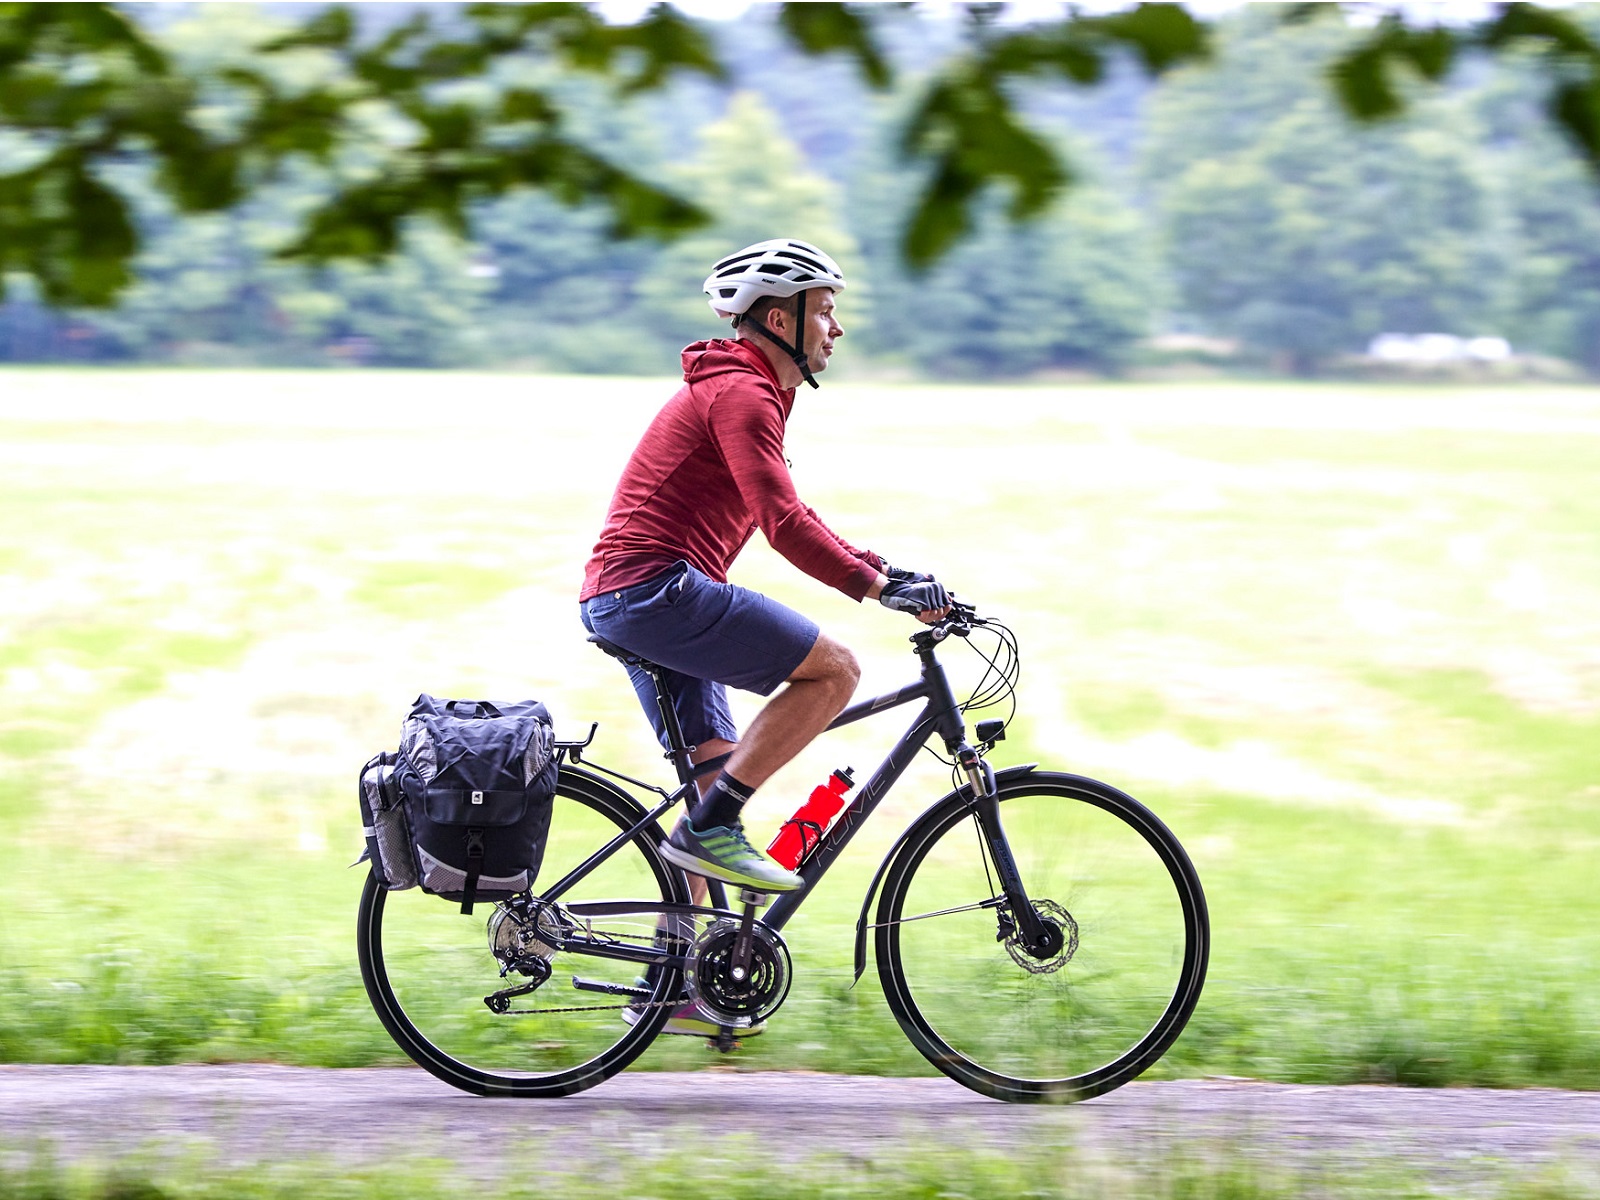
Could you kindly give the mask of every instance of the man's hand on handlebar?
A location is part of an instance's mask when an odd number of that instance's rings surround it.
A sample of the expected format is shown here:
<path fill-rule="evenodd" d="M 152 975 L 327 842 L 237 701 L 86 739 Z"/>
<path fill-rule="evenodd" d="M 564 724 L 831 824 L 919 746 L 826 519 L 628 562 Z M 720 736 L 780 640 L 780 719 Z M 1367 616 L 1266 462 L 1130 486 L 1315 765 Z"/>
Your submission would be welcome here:
<path fill-rule="evenodd" d="M 948 615 L 951 609 L 950 599 L 944 587 L 930 576 L 921 577 L 918 582 L 889 575 L 877 596 L 879 603 L 893 610 L 915 614 L 924 624 L 934 624 Z"/>

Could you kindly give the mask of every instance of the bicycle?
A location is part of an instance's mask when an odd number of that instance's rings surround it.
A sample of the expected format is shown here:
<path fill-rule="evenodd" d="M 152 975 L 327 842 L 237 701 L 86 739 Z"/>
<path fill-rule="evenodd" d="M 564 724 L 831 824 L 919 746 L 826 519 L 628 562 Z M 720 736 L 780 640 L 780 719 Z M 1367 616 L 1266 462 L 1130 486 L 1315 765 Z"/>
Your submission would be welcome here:
<path fill-rule="evenodd" d="M 1014 713 L 1020 658 L 1012 631 L 958 603 L 948 617 L 910 637 L 921 664 L 920 681 L 844 709 L 830 730 L 921 700 L 920 714 L 798 867 L 806 886 L 773 899 L 741 891 L 736 906 L 713 880 L 704 903 L 692 903 L 686 875 L 660 857 L 661 817 L 693 794 L 697 777 L 720 767 L 721 758 L 694 765 L 655 666 L 594 637 L 602 650 L 650 671 L 680 784 L 669 791 L 605 768 L 587 757 L 599 724 L 581 741 L 558 741 L 560 781 L 541 878 L 554 881 L 495 906 L 485 922 L 417 891 L 387 892 L 370 876 L 359 903 L 358 950 L 365 988 L 386 1030 L 413 1060 L 446 1083 L 480 1095 L 551 1097 L 583 1091 L 627 1067 L 650 1043 L 687 996 L 724 1018 L 715 1044 L 731 1050 L 741 1031 L 775 1014 L 788 994 L 793 970 L 781 930 L 924 745 L 937 736 L 953 769 L 953 789 L 914 819 L 881 863 L 863 901 L 855 936 L 855 977 L 863 975 L 869 935 L 888 1006 L 911 1043 L 939 1070 L 976 1092 L 1013 1102 L 1070 1102 L 1102 1094 L 1138 1076 L 1172 1046 L 1195 1008 L 1208 967 L 1209 923 L 1201 884 L 1180 842 L 1148 808 L 1111 785 L 1026 764 L 995 770 L 986 760 Z M 952 636 L 973 647 L 988 664 L 970 699 L 958 703 L 936 651 Z M 1009 701 L 1007 717 L 977 722 L 977 745 L 967 742 L 964 712 Z M 981 631 L 996 638 L 992 655 L 972 640 Z M 648 809 L 629 787 L 658 797 Z"/>

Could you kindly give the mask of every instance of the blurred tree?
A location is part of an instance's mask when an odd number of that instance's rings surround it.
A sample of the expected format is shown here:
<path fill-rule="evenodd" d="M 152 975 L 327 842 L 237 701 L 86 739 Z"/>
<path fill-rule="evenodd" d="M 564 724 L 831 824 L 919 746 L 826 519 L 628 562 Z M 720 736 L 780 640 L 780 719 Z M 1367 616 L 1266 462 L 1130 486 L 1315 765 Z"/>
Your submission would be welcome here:
<path fill-rule="evenodd" d="M 752 92 L 734 95 L 723 118 L 703 128 L 698 156 L 669 176 L 675 188 L 712 216 L 707 227 L 681 238 L 658 255 L 637 286 L 638 305 L 628 326 L 652 334 L 674 353 L 686 342 L 728 334 L 728 327 L 711 313 L 701 288 L 710 265 L 729 252 L 773 236 L 774 229 L 822 245 L 840 264 L 848 278 L 859 261 L 854 240 L 844 225 L 840 189 L 810 169 L 769 108 Z M 865 288 L 853 288 L 841 304 L 841 317 L 854 327 L 866 319 Z"/>
<path fill-rule="evenodd" d="M 1536 147 L 1521 155 L 1513 196 L 1516 229 L 1514 249 L 1514 304 L 1506 330 L 1517 346 L 1569 359 L 1600 376 L 1600 201 L 1580 163 L 1563 146 Z"/>
<path fill-rule="evenodd" d="M 324 365 L 330 361 L 402 366 L 464 366 L 483 358 L 482 299 L 493 283 L 476 271 L 472 247 L 444 230 L 423 225 L 410 231 L 395 254 L 380 263 L 337 262 L 318 267 L 276 259 L 274 252 L 293 235 L 293 214 L 306 212 L 328 194 L 321 180 L 284 178 L 242 206 L 221 214 L 178 214 L 160 194 L 125 177 L 133 171 L 123 170 L 117 184 L 134 202 L 145 245 L 134 262 L 135 279 L 115 309 L 78 311 L 73 319 L 102 336 L 103 352 L 150 360 Z"/>
<path fill-rule="evenodd" d="M 0 271 L 30 275 L 47 302 L 106 304 L 127 287 L 140 238 L 124 197 L 106 181 L 106 167 L 143 153 L 153 163 L 153 182 L 181 213 L 227 210 L 260 191 L 288 163 L 310 159 L 331 171 L 332 185 L 278 252 L 311 260 L 378 259 L 398 252 L 411 220 L 423 215 L 462 235 L 485 203 L 529 188 L 603 214 L 610 233 L 675 236 L 710 219 L 706 210 L 576 135 L 568 111 L 537 81 L 481 87 L 504 63 L 540 62 L 591 73 L 621 93 L 653 91 L 684 72 L 718 79 L 726 73 L 706 32 L 662 4 L 634 24 L 615 25 L 579 4 L 477 4 L 448 9 L 436 25 L 428 5 L 412 20 L 363 35 L 349 8 L 321 9 L 290 35 L 267 38 L 247 60 L 178 62 L 116 4 L 0 4 Z M 959 11 L 965 27 L 955 52 L 924 75 L 899 137 L 899 153 L 920 170 L 921 191 L 907 209 L 898 249 L 912 265 L 925 266 L 975 232 L 1001 195 L 1012 218 L 1048 214 L 1072 179 L 1070 163 L 1017 105 L 1019 80 L 1100 83 L 1115 64 L 1130 60 L 1154 74 L 1208 55 L 1208 27 L 1178 5 L 1160 3 L 1020 25 L 1001 20 L 1003 5 L 974 4 Z M 1395 116 L 1415 101 L 1408 79 L 1442 80 L 1466 50 L 1517 51 L 1537 60 L 1550 114 L 1592 168 L 1600 163 L 1600 48 L 1577 13 L 1514 3 L 1494 5 L 1475 23 L 1434 24 L 1425 10 L 1395 9 L 1354 39 L 1326 71 L 1345 110 L 1368 120 Z M 882 21 L 899 19 L 869 5 L 789 3 L 776 8 L 788 41 L 810 55 L 838 54 L 874 86 L 888 86 L 896 73 L 877 36 Z M 1338 5 L 1289 5 L 1277 13 L 1312 25 Z M 1256 322 L 1262 328 L 1281 325 L 1281 310 Z"/>
<path fill-rule="evenodd" d="M 893 269 L 877 278 L 879 316 L 872 345 L 934 374 L 973 377 L 1014 376 L 1051 368 L 1116 369 L 1126 362 L 1139 340 L 1148 335 L 1155 303 L 1157 270 L 1140 217 L 1096 188 L 1081 184 L 1040 217 L 1020 226 L 1006 221 L 997 204 L 977 216 L 973 233 L 921 278 Z"/>
<path fill-rule="evenodd" d="M 543 369 L 617 373 L 675 370 L 675 347 L 669 350 L 627 324 L 635 280 L 660 256 L 660 245 L 645 240 L 615 238 L 610 215 L 602 203 L 564 204 L 546 192 L 523 189 L 475 209 L 473 225 L 481 270 L 493 278 L 482 328 L 485 362 L 534 364 Z M 664 183 L 669 156 L 662 144 L 679 114 L 654 111 L 653 97 L 619 97 L 604 82 L 528 58 L 503 62 L 490 76 L 494 86 L 525 86 L 532 81 L 560 106 L 566 126 L 587 145 L 642 176 Z"/>
<path fill-rule="evenodd" d="M 1542 88 L 1538 75 L 1514 58 L 1488 80 L 1475 102 L 1500 179 L 1501 203 L 1507 215 L 1510 245 L 1509 296 L 1504 331 L 1518 349 L 1562 357 L 1600 375 L 1600 199 L 1578 155 L 1536 118 Z"/>
<path fill-rule="evenodd" d="M 1148 175 L 1159 198 L 1167 255 L 1181 310 L 1210 331 L 1238 336 L 1281 357 L 1283 366 L 1305 374 L 1330 354 L 1358 351 L 1380 331 L 1447 332 L 1470 336 L 1494 329 L 1504 300 L 1505 248 L 1496 226 L 1491 188 L 1478 165 L 1473 125 L 1464 105 L 1450 98 L 1417 104 L 1406 120 L 1375 128 L 1352 127 L 1316 83 L 1317 67 L 1344 53 L 1349 34 L 1321 23 L 1287 31 L 1259 14 L 1247 14 L 1228 27 L 1215 68 L 1176 75 L 1154 101 Z"/>
<path fill-rule="evenodd" d="M 472 206 L 523 187 L 543 189 L 566 203 L 600 202 L 617 233 L 677 234 L 706 220 L 706 212 L 607 159 L 568 134 L 559 105 L 536 85 L 484 90 L 461 87 L 508 58 L 528 55 L 597 73 L 626 91 L 657 89 L 676 72 L 724 73 L 702 31 L 662 4 L 633 25 L 611 25 L 583 4 L 468 4 L 435 30 L 427 14 L 364 40 L 348 8 L 328 8 L 290 35 L 264 41 L 252 61 L 183 67 L 113 4 L 0 4 L 0 126 L 22 134 L 28 155 L 0 178 L 0 284 L 7 270 L 32 274 L 51 303 L 106 304 L 126 286 L 139 237 L 123 198 L 100 178 L 101 167 L 139 149 L 153 156 L 157 184 L 183 212 L 232 208 L 292 157 L 331 163 L 367 136 L 363 126 L 376 103 L 401 118 L 384 160 L 366 175 L 344 178 L 283 252 L 313 259 L 381 257 L 396 251 L 407 219 L 424 213 L 465 234 Z M 1154 70 L 1204 48 L 1200 27 L 1177 6 L 1155 4 L 1104 17 L 1073 16 L 1042 32 L 1012 33 L 986 40 L 981 53 L 932 85 L 906 137 L 906 150 L 936 164 L 907 243 L 913 255 L 928 259 L 960 236 L 972 200 L 994 178 L 1015 183 L 1015 214 L 1040 212 L 1065 176 L 1049 149 L 1013 117 L 1002 84 L 1010 75 L 1052 73 L 1091 82 L 1115 48 L 1130 44 Z M 840 4 L 787 4 L 780 11 L 784 30 L 807 53 L 844 52 L 876 86 L 891 76 L 862 11 Z M 343 70 L 332 73 L 275 69 L 283 56 L 332 56 Z M 225 120 L 214 119 L 218 96 L 249 101 Z M 973 9 L 979 27 L 988 22 L 988 7 Z"/>
<path fill-rule="evenodd" d="M 456 365 L 479 355 L 479 298 L 489 283 L 474 271 L 472 247 L 424 220 L 414 221 L 392 256 L 380 263 L 340 262 L 320 267 L 280 259 L 276 252 L 293 240 L 303 220 L 333 193 L 339 176 L 370 174 L 374 152 L 352 139 L 342 157 L 325 169 L 303 162 L 287 163 L 247 199 L 220 213 L 184 213 L 158 185 L 148 156 L 106 166 L 102 176 L 128 202 L 142 245 L 133 263 L 134 282 L 121 293 L 117 308 L 75 313 L 74 325 L 99 335 L 93 343 L 98 354 L 154 359 L 318 364 L 336 360 L 404 365 Z M 163 46 L 175 64 L 193 73 L 222 71 L 251 58 L 257 45 L 289 28 L 250 5 L 200 6 L 163 32 Z M 339 67 L 324 55 L 276 60 L 276 69 L 336 85 Z M 246 106 L 240 96 L 216 96 L 212 120 L 238 120 Z M 382 142 L 384 125 L 369 120 L 369 143 Z"/>
<path fill-rule="evenodd" d="M 850 187 L 849 221 L 860 237 L 873 290 L 874 319 L 862 346 L 876 357 L 936 374 L 972 377 L 1018 375 L 1050 368 L 1116 369 L 1150 331 L 1151 314 L 1160 307 L 1160 265 L 1143 215 L 1089 174 L 1038 218 L 1022 224 L 1011 223 L 993 196 L 975 212 L 972 233 L 926 272 L 908 271 L 898 255 L 899 232 L 909 209 L 917 202 L 919 178 L 902 170 L 887 147 L 879 154 L 865 154 Z M 880 144 L 892 137 L 901 119 L 892 101 L 878 119 Z M 1087 150 L 1072 149 L 1072 160 L 1093 167 Z"/>
<path fill-rule="evenodd" d="M 475 223 L 482 255 L 478 269 L 494 277 L 482 320 L 483 361 L 501 364 L 521 363 L 547 370 L 610 373 L 645 373 L 672 369 L 673 359 L 654 339 L 628 326 L 635 279 L 659 256 L 659 248 L 610 238 L 606 215 L 592 206 L 570 208 L 536 192 L 507 197 L 485 207 Z"/>
<path fill-rule="evenodd" d="M 327 8 L 296 31 L 258 43 L 249 58 L 181 64 L 114 4 L 0 4 L 0 130 L 11 135 L 0 183 L 0 285 L 9 270 L 32 275 L 50 303 L 107 304 L 130 283 L 129 264 L 140 242 L 124 198 L 101 177 L 105 167 L 142 152 L 154 163 L 154 182 L 182 212 L 232 209 L 293 158 L 349 168 L 351 148 L 368 157 L 367 170 L 344 173 L 284 251 L 313 259 L 380 258 L 395 252 L 409 219 L 425 214 L 464 234 L 469 205 L 524 187 L 544 188 L 568 202 L 595 201 L 605 204 L 619 233 L 671 233 L 697 223 L 697 210 L 565 135 L 559 108 L 537 88 L 475 89 L 465 86 L 508 57 L 526 54 L 605 75 L 624 88 L 656 88 L 676 69 L 720 73 L 703 36 L 683 18 L 662 6 L 634 25 L 615 26 L 578 4 L 471 6 L 441 34 L 432 30 L 425 12 L 369 42 L 360 40 L 349 9 Z M 379 144 L 371 139 L 373 120 L 387 118 L 388 137 Z"/>

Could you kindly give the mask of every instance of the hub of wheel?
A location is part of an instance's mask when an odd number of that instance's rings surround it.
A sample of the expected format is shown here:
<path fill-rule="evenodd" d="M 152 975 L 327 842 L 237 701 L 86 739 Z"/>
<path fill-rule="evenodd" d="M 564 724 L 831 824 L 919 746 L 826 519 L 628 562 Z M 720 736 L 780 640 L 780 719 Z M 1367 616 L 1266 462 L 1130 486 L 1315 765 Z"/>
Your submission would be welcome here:
<path fill-rule="evenodd" d="M 551 975 L 550 962 L 559 946 L 572 929 L 571 922 L 557 905 L 544 903 L 526 896 L 521 896 L 497 905 L 488 922 L 487 931 L 490 948 L 500 966 L 501 977 L 514 972 L 542 983 Z"/>
<path fill-rule="evenodd" d="M 775 1012 L 786 998 L 791 980 L 791 960 L 780 934 L 758 923 L 752 927 L 749 963 L 743 971 L 733 965 L 735 949 L 741 933 L 740 922 L 724 919 L 713 922 L 696 941 L 691 953 L 686 979 L 691 997 L 733 1026 L 755 1024 Z"/>
<path fill-rule="evenodd" d="M 1036 944 L 1026 944 L 1019 928 L 1014 928 L 1003 941 L 1010 956 L 1024 970 L 1034 974 L 1053 973 L 1070 961 L 1077 951 L 1079 938 L 1077 922 L 1064 907 L 1050 900 L 1033 901 L 1033 909 L 1043 925 L 1042 936 Z"/>

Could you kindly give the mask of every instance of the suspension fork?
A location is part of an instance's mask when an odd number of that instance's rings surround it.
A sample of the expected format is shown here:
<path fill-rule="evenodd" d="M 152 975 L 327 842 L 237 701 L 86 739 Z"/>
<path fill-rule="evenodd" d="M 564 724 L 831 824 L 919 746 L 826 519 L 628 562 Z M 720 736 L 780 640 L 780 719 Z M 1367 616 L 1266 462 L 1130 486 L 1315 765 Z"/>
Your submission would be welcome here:
<path fill-rule="evenodd" d="M 1035 957 L 1048 957 L 1054 953 L 1058 931 L 1040 918 L 1028 896 L 1000 818 L 998 791 L 993 770 L 971 747 L 963 746 L 958 754 L 958 761 L 967 774 L 972 788 L 971 807 L 983 841 L 1024 948 Z"/>

